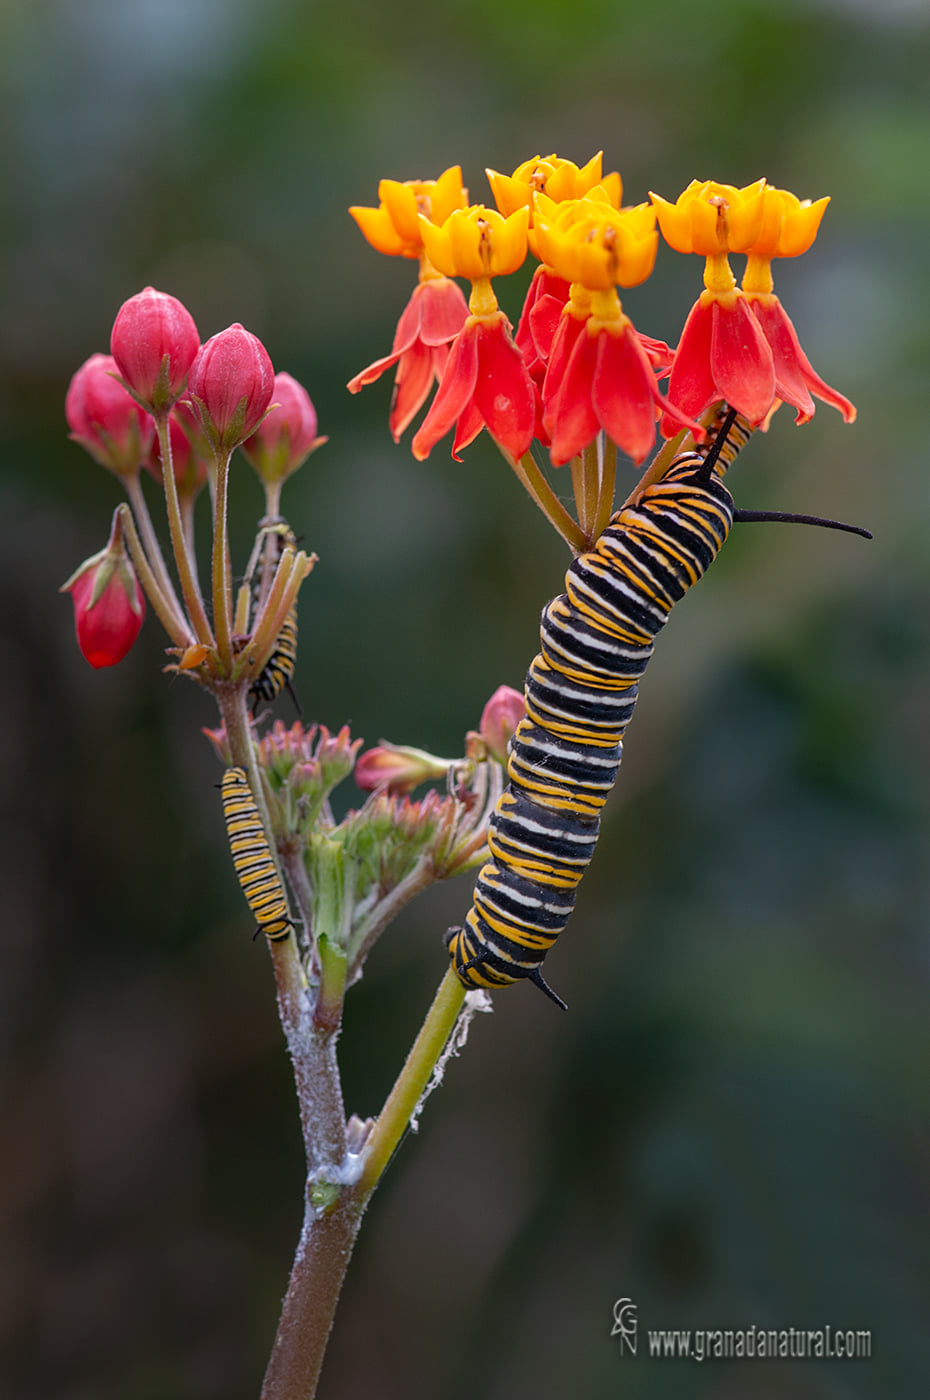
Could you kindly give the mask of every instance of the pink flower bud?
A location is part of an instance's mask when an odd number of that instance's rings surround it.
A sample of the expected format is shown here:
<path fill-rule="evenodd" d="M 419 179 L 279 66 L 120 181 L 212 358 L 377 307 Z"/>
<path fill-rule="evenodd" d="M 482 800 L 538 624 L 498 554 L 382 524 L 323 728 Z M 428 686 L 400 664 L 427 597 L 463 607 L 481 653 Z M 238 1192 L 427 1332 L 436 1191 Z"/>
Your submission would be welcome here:
<path fill-rule="evenodd" d="M 145 616 L 145 600 L 123 542 L 121 522 L 117 511 L 107 547 L 84 562 L 60 590 L 70 592 L 74 606 L 76 635 L 80 650 L 92 667 L 101 668 L 117 664 L 128 652 L 137 638 Z"/>
<path fill-rule="evenodd" d="M 448 762 L 416 749 L 396 747 L 385 742 L 363 753 L 355 765 L 354 775 L 357 785 L 364 791 L 386 789 L 389 793 L 399 795 L 406 794 L 423 782 L 444 778 L 450 766 Z"/>
<path fill-rule="evenodd" d="M 508 745 L 520 721 L 525 715 L 524 697 L 521 693 L 503 684 L 494 693 L 484 707 L 480 723 L 480 734 L 493 758 L 503 765 L 507 763 Z"/>
<path fill-rule="evenodd" d="M 190 396 L 199 412 L 204 432 L 219 450 L 230 451 L 256 430 L 271 402 L 274 383 L 273 365 L 262 342 L 236 322 L 206 342 L 201 348 L 190 371 L 189 382 Z"/>
<path fill-rule="evenodd" d="M 73 376 L 65 399 L 65 412 L 72 438 L 83 446 L 98 463 L 120 476 L 134 476 L 149 455 L 154 435 L 154 425 L 151 417 L 140 408 L 114 375 L 118 372 L 115 360 L 110 355 L 94 354 L 89 357 Z"/>
<path fill-rule="evenodd" d="M 148 287 L 124 303 L 118 312 L 111 335 L 111 352 L 129 388 L 149 410 L 164 410 L 174 403 L 185 387 L 188 373 L 200 347 L 199 333 L 193 318 L 180 301 L 169 295 Z"/>
<path fill-rule="evenodd" d="M 286 372 L 275 375 L 271 408 L 256 431 L 243 445 L 243 453 L 265 483 L 283 480 L 297 470 L 314 450 L 327 441 L 327 437 L 317 437 L 317 415 L 309 395 L 302 385 Z"/>

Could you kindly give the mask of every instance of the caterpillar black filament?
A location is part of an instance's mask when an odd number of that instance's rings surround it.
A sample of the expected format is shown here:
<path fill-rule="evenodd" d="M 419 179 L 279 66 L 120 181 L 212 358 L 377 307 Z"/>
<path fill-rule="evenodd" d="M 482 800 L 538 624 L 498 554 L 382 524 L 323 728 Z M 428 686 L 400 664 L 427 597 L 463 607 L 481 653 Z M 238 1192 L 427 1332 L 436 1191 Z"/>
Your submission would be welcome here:
<path fill-rule="evenodd" d="M 290 693 L 300 714 L 300 706 L 292 685 L 297 653 L 297 608 L 295 603 L 288 613 L 278 635 L 275 648 L 261 672 L 250 685 L 249 692 L 250 707 L 253 715 L 261 701 L 272 702 L 285 687 Z M 275 566 L 287 544 L 296 545 L 295 535 L 286 522 L 281 521 L 266 529 L 266 533 L 272 534 L 277 543 Z M 262 601 L 262 593 L 267 591 L 260 574 L 254 585 L 252 605 L 253 616 L 257 615 Z"/>
<path fill-rule="evenodd" d="M 622 754 L 622 734 L 632 714 L 641 677 L 671 608 L 704 573 L 724 542 L 734 518 L 734 503 L 720 477 L 749 436 L 748 424 L 721 414 L 702 449 L 677 456 L 662 479 L 647 485 L 637 500 L 616 514 L 591 550 L 575 559 L 566 574 L 566 592 L 548 604 L 542 615 L 540 652 L 530 666 L 525 687 L 526 713 L 513 738 L 508 765 L 509 784 L 490 819 L 488 841 L 490 858 L 478 875 L 472 906 L 463 927 L 450 929 L 445 940 L 459 979 L 467 987 L 499 987 L 527 977 L 563 1006 L 542 978 L 540 964 L 571 916 L 578 884 L 592 856 L 598 834 L 600 812 L 616 778 Z"/>
<path fill-rule="evenodd" d="M 222 799 L 227 832 L 235 870 L 244 894 L 260 930 L 271 940 L 284 940 L 294 931 L 289 919 L 286 897 L 270 851 L 245 772 L 242 768 L 232 767 L 225 772 L 222 783 Z"/>

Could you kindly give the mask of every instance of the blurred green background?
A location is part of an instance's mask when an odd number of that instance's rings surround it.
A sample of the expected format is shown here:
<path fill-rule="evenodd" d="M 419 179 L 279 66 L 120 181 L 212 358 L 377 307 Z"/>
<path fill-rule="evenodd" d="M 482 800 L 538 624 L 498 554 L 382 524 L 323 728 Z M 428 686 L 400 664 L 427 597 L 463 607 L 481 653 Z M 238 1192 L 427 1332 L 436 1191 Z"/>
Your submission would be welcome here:
<path fill-rule="evenodd" d="M 309 718 L 454 754 L 498 683 L 522 684 L 543 602 L 559 590 L 567 556 L 484 439 L 453 464 L 444 443 L 421 465 L 387 435 L 388 383 L 349 397 L 344 382 L 387 349 L 413 270 L 368 249 L 344 209 L 375 201 L 378 178 L 427 177 L 458 161 L 475 198 L 488 197 L 482 172 L 553 150 L 582 162 L 600 147 L 636 202 L 652 187 L 672 199 L 693 176 L 745 183 L 761 175 L 804 196 L 833 195 L 820 240 L 804 259 L 776 266 L 777 286 L 816 367 L 860 408 L 853 429 L 826 407 L 800 432 L 783 412 L 732 473 L 739 504 L 834 514 L 871 526 L 875 541 L 762 525 L 738 530 L 709 578 L 675 611 L 646 678 L 621 777 L 573 924 L 546 967 L 571 1010 L 563 1016 L 528 986 L 499 995 L 374 1198 L 349 1275 L 320 1394 L 369 1400 L 748 1396 L 819 1400 L 928 1394 L 927 782 L 930 291 L 930 15 L 922 0 L 667 0 L 661 7 L 606 0 L 318 5 L 287 0 L 8 0 L 0 14 L 4 173 L 0 186 L 3 682 L 2 1150 L 0 1154 L 0 1393 L 14 1400 L 238 1400 L 257 1395 L 299 1226 L 303 1175 L 297 1116 L 267 961 L 233 880 L 221 825 L 215 759 L 198 732 L 216 716 L 198 689 L 160 674 L 165 640 L 151 617 L 125 665 L 94 674 L 77 654 L 62 580 L 104 540 L 118 485 L 66 438 L 62 401 L 72 371 L 107 340 L 119 302 L 149 282 L 184 299 L 205 336 L 241 319 L 310 390 L 330 441 L 285 493 L 287 514 L 321 561 L 302 598 L 298 687 Z M 445 965 L 439 936 L 468 906 L 465 882 L 429 892 L 388 934 L 350 997 L 340 1050 L 351 1109 L 377 1112 Z M 641 1326 L 871 1327 L 872 1361 L 690 1364 L 623 1359 L 609 1329 L 617 1297 L 637 1302 Z M 640 329 L 673 341 L 700 286 L 700 263 L 661 250 L 655 277 L 625 300 Z M 234 546 L 242 568 L 261 498 L 244 463 L 234 480 Z M 523 282 L 501 291 L 516 318 Z"/>

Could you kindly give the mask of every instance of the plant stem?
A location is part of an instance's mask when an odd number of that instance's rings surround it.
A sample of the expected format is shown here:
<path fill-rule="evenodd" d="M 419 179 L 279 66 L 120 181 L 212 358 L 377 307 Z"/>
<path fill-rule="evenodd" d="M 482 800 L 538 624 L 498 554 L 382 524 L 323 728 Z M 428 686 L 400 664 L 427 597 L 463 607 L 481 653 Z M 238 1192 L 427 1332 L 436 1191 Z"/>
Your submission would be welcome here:
<path fill-rule="evenodd" d="M 190 640 L 190 634 L 187 623 L 180 614 L 176 615 L 169 602 L 163 593 L 147 559 L 129 507 L 124 504 L 118 508 L 132 560 L 142 586 L 152 606 L 173 643 L 180 649 L 184 649 Z"/>
<path fill-rule="evenodd" d="M 315 1394 L 336 1307 L 363 1212 L 355 1195 L 351 1193 L 342 1199 L 330 1213 L 322 1216 L 307 1198 L 302 1231 L 283 1306 L 278 1330 L 262 1387 L 261 1400 L 311 1400 Z"/>
<path fill-rule="evenodd" d="M 227 521 L 227 489 L 230 453 L 217 450 L 215 454 L 215 497 L 212 566 L 212 587 L 214 622 L 217 652 L 227 674 L 232 671 L 233 657 L 232 652 L 231 573 L 229 559 Z"/>
<path fill-rule="evenodd" d="M 138 473 L 124 479 L 133 512 L 143 539 L 152 573 L 157 582 L 160 593 L 175 619 L 176 627 L 183 627 L 184 634 L 189 634 L 189 627 L 182 610 L 166 566 L 159 542 L 156 536 Z"/>
<path fill-rule="evenodd" d="M 407 1127 L 410 1117 L 426 1086 L 435 1065 L 454 1027 L 465 998 L 465 989 L 450 965 L 440 985 L 415 1042 L 379 1116 L 366 1144 L 359 1190 L 362 1197 L 367 1198 L 373 1190 Z"/>
<path fill-rule="evenodd" d="M 597 436 L 584 450 L 582 454 L 573 458 L 570 465 L 578 522 L 589 548 L 597 537 L 594 528 L 599 500 L 600 474 L 598 455 L 599 449 Z"/>
<path fill-rule="evenodd" d="M 429 859 L 421 859 L 417 864 L 392 891 L 377 902 L 369 915 L 365 916 L 353 931 L 348 947 L 350 960 L 349 981 L 354 980 L 368 953 L 383 931 L 397 916 L 406 904 L 435 881 L 436 873 Z"/>
<path fill-rule="evenodd" d="M 502 453 L 537 506 L 576 554 L 585 548 L 585 535 L 558 498 L 529 451 L 518 461 L 497 444 Z"/>
<path fill-rule="evenodd" d="M 683 431 L 673 438 L 666 441 L 623 503 L 623 508 L 636 502 L 648 486 L 661 479 L 665 474 L 669 466 L 679 452 L 685 450 L 685 439 L 693 443 L 691 435 Z"/>
<path fill-rule="evenodd" d="M 414 1045 L 365 1147 L 362 1174 L 354 1185 L 347 1187 L 328 1213 L 316 1208 L 308 1194 L 302 1231 L 284 1302 L 280 1323 L 261 1392 L 261 1400 L 313 1400 L 336 1307 L 364 1209 L 404 1131 L 457 1022 L 466 993 L 451 967 L 444 977 Z"/>
<path fill-rule="evenodd" d="M 198 641 L 212 647 L 214 639 L 205 611 L 200 588 L 184 528 L 174 472 L 169 426 L 169 412 L 165 411 L 155 417 L 160 446 L 170 537 L 182 593 L 191 623 Z"/>
<path fill-rule="evenodd" d="M 615 487 L 617 460 L 617 448 L 615 443 L 605 435 L 600 482 L 599 497 L 594 525 L 594 539 L 599 538 L 606 528 L 613 514 L 613 502 Z"/>

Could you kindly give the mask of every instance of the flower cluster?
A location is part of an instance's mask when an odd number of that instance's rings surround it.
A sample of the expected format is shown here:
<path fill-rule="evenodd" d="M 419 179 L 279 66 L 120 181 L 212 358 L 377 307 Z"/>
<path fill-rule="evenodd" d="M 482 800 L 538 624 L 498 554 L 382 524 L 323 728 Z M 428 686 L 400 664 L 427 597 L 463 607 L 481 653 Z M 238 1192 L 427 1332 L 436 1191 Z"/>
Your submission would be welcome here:
<path fill-rule="evenodd" d="M 352 740 L 347 726 L 334 735 L 324 726 L 275 723 L 256 745 L 255 758 L 264 780 L 271 828 L 293 884 L 304 890 L 309 968 L 322 977 L 326 951 L 321 939 L 345 960 L 347 981 L 355 979 L 374 941 L 408 901 L 431 884 L 476 867 L 487 858 L 487 823 L 503 787 L 507 745 L 524 712 L 523 695 L 502 685 L 485 705 L 478 730 L 467 733 L 462 757 L 448 759 L 383 742 L 358 757 L 361 740 Z M 363 804 L 336 822 L 330 803 L 331 793 L 353 770 L 358 787 L 369 794 Z M 226 728 L 204 730 L 222 763 L 229 764 L 232 756 Z M 413 787 L 435 784 L 416 800 L 410 796 Z"/>
<path fill-rule="evenodd" d="M 289 374 L 276 374 L 262 341 L 237 323 L 202 343 L 193 317 L 178 299 L 149 287 L 124 303 L 114 321 L 109 355 L 92 354 L 72 377 L 64 406 L 72 438 L 121 480 L 131 507 L 118 508 L 107 549 L 85 561 L 63 588 L 73 598 L 78 645 L 93 667 L 113 666 L 124 657 L 137 637 L 144 614 L 142 588 L 169 634 L 183 670 L 203 680 L 234 678 L 242 647 L 231 631 L 232 604 L 225 537 L 226 483 L 230 454 L 239 445 L 263 482 L 268 519 L 278 518 L 281 484 L 326 439 L 317 436 L 316 414 L 307 392 Z M 204 608 L 193 554 L 194 503 L 209 479 L 214 510 L 213 627 Z M 140 481 L 143 469 L 163 486 L 181 598 L 169 576 Z M 274 637 L 252 638 L 253 647 L 240 657 L 243 667 L 259 667 L 274 645 Z"/>
<path fill-rule="evenodd" d="M 457 166 L 433 182 L 380 182 L 378 207 L 350 210 L 364 235 L 378 251 L 419 259 L 420 281 L 400 321 L 391 354 L 370 365 L 348 384 L 353 393 L 396 365 L 390 427 L 396 441 L 425 403 L 435 380 L 437 391 L 411 443 L 414 455 L 423 459 L 454 426 L 453 458 L 486 427 L 539 503 L 573 544 L 577 539 L 544 498 L 530 449 L 533 439 L 547 448 L 553 466 L 578 461 L 601 435 L 640 464 L 654 447 L 657 421 L 667 439 L 687 430 L 701 440 L 701 416 L 724 400 L 754 427 L 764 426 L 781 400 L 795 407 L 799 423 L 812 416 L 813 395 L 838 408 L 848 423 L 856 416 L 852 404 L 815 374 L 772 287 L 771 260 L 804 253 L 816 236 L 827 199 L 810 203 L 760 180 L 745 188 L 695 180 L 673 205 L 654 193 L 648 202 L 625 208 L 619 173 L 603 173 L 600 153 L 582 167 L 553 155 L 526 161 L 510 176 L 487 171 L 496 208 L 470 203 Z M 653 271 L 660 231 L 672 249 L 705 255 L 705 290 L 688 316 L 676 350 L 634 328 L 617 290 L 639 286 Z M 520 267 L 529 251 L 538 260 L 515 334 L 491 284 Z M 742 288 L 738 287 L 727 258 L 734 252 L 748 256 Z M 453 280 L 455 276 L 472 284 L 467 305 Z"/>

